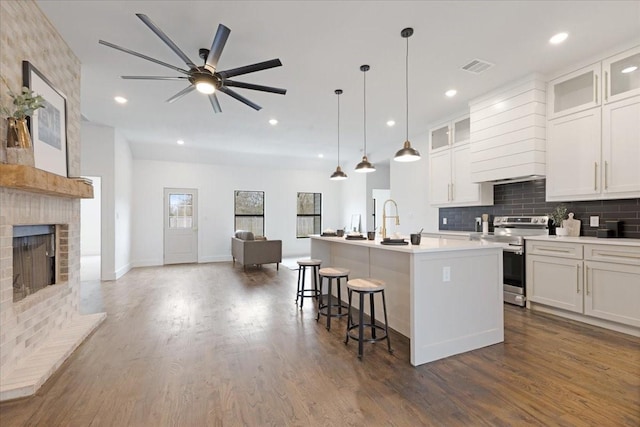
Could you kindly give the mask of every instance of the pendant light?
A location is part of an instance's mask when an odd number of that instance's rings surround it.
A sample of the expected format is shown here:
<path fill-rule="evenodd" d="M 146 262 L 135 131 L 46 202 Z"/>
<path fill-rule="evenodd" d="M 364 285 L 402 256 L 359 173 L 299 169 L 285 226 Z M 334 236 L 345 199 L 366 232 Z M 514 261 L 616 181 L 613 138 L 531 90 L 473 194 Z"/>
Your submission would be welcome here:
<path fill-rule="evenodd" d="M 406 139 L 403 148 L 396 152 L 394 160 L 401 162 L 411 162 L 419 160 L 421 158 L 420 154 L 416 149 L 412 148 L 408 138 L 409 108 L 409 103 L 408 96 L 409 98 L 408 79 L 408 66 L 409 52 L 408 39 L 413 33 L 413 28 L 406 28 L 401 31 L 401 36 L 407 40 L 405 76 L 406 102 Z"/>
<path fill-rule="evenodd" d="M 366 147 L 366 72 L 370 69 L 370 65 L 362 65 L 359 69 L 363 72 L 364 80 L 364 129 L 364 146 L 363 157 L 361 162 L 356 165 L 355 171 L 361 173 L 367 173 L 375 171 L 375 167 L 368 161 Z"/>
<path fill-rule="evenodd" d="M 340 104 L 339 97 L 344 92 L 340 89 L 336 89 L 335 94 L 337 95 L 338 103 L 338 161 L 338 165 L 336 169 L 333 173 L 330 178 L 332 180 L 343 180 L 347 179 L 347 175 L 343 172 L 340 166 Z"/>

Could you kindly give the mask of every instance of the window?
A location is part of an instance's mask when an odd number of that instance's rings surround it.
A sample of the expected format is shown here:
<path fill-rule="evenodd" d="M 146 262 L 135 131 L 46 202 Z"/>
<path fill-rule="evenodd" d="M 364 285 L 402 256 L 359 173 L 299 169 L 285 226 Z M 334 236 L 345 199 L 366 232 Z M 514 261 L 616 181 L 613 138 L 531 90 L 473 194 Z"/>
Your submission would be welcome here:
<path fill-rule="evenodd" d="M 169 228 L 192 228 L 193 224 L 193 194 L 169 194 Z"/>
<path fill-rule="evenodd" d="M 297 238 L 304 238 L 309 237 L 310 234 L 320 234 L 321 226 L 321 193 L 297 193 L 297 219 L 296 232 Z"/>
<path fill-rule="evenodd" d="M 250 231 L 257 236 L 264 236 L 264 191 L 240 191 L 236 190 L 234 193 L 235 219 L 235 230 L 243 230 Z"/>

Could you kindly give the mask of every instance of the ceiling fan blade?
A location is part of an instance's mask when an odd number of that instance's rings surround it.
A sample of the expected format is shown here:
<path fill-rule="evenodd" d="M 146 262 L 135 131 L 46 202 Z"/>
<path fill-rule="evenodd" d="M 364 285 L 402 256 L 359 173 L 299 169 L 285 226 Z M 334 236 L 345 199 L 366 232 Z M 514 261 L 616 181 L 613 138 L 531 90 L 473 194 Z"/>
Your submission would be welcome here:
<path fill-rule="evenodd" d="M 277 59 L 274 59 L 254 64 L 223 71 L 220 71 L 218 74 L 223 78 L 227 78 L 259 71 L 280 66 L 282 66 L 281 60 Z"/>
<path fill-rule="evenodd" d="M 192 91 L 195 90 L 195 85 L 191 85 L 177 93 L 168 99 L 165 102 L 172 103 L 176 101 Z"/>
<path fill-rule="evenodd" d="M 111 43 L 103 40 L 99 40 L 99 44 L 101 44 L 141 58 L 172 69 L 176 71 L 180 72 L 184 74 L 190 73 L 186 70 L 185 70 L 164 62 L 134 51 Z"/>
<path fill-rule="evenodd" d="M 259 111 L 262 107 L 254 103 L 236 92 L 230 89 L 223 86 L 219 88 L 219 92 L 220 91 L 226 94 L 247 105 L 254 109 Z"/>
<path fill-rule="evenodd" d="M 143 80 L 185 80 L 189 78 L 186 76 L 169 77 L 155 76 L 121 76 L 122 79 Z"/>
<path fill-rule="evenodd" d="M 215 93 L 208 95 L 210 101 L 212 106 L 215 113 L 221 113 L 222 111 L 219 102 Z"/>
<path fill-rule="evenodd" d="M 206 60 L 205 67 L 211 71 L 214 72 L 217 67 L 219 59 L 221 55 L 230 33 L 230 29 L 220 23 L 212 43 L 208 56 Z"/>
<path fill-rule="evenodd" d="M 236 87 L 254 90 L 273 93 L 284 95 L 286 94 L 286 89 L 277 88 L 273 87 L 259 85 L 248 83 L 229 80 L 224 80 L 223 85 L 231 87 Z"/>
<path fill-rule="evenodd" d="M 158 27 L 145 15 L 137 12 L 136 16 L 140 19 L 166 44 L 191 68 L 196 68 L 196 66 L 176 44 Z"/>

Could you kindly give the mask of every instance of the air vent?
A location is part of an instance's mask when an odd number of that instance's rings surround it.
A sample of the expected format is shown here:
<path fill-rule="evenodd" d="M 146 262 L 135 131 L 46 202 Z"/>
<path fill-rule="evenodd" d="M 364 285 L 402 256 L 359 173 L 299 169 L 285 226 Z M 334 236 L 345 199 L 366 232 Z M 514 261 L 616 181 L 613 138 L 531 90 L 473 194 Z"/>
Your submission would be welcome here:
<path fill-rule="evenodd" d="M 479 74 L 485 71 L 495 65 L 488 62 L 479 59 L 475 59 L 460 68 L 463 70 L 475 74 Z"/>

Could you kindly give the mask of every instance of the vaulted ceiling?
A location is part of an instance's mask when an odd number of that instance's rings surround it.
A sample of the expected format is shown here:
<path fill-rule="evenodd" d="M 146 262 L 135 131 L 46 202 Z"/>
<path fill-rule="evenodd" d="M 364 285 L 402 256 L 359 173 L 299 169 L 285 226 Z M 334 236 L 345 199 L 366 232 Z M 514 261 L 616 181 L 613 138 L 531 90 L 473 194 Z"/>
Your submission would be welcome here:
<path fill-rule="evenodd" d="M 387 161 L 405 140 L 405 67 L 406 41 L 399 34 L 404 27 L 414 27 L 414 34 L 409 40 L 409 139 L 420 138 L 434 122 L 466 109 L 470 100 L 533 72 L 548 76 L 619 47 L 640 44 L 640 1 L 79 1 L 38 0 L 39 5 L 82 62 L 82 113 L 89 121 L 114 127 L 130 142 L 135 157 L 207 162 L 268 162 L 270 158 L 286 164 L 330 170 L 335 169 L 338 133 L 336 88 L 341 88 L 341 157 L 343 166 L 351 168 L 360 160 L 364 137 L 364 101 L 362 64 L 369 64 L 366 93 L 367 150 L 373 163 Z M 220 22 L 232 30 L 219 62 L 219 69 L 228 69 L 279 57 L 284 66 L 237 77 L 236 80 L 288 89 L 285 96 L 241 89 L 237 91 L 263 107 L 258 112 L 223 94 L 218 95 L 223 112 L 215 115 L 206 96 L 195 91 L 172 104 L 164 102 L 187 85 L 183 82 L 121 80 L 119 75 L 180 75 L 172 70 L 98 44 L 99 38 L 183 68 L 185 63 L 134 15 L 143 12 L 195 62 L 199 64 L 198 49 L 209 47 Z M 460 69 L 475 58 L 496 64 L 478 76 Z M 548 44 L 549 37 L 561 31 L 569 32 L 569 38 L 561 45 Z M 129 99 L 126 105 L 116 104 L 113 99 L 117 94 Z M 457 96 L 448 99 L 444 93 L 451 88 L 457 89 Z M 395 127 L 387 127 L 387 120 L 396 120 Z M 268 124 L 273 117 L 279 121 L 275 126 Z M 175 143 L 179 138 L 186 142 L 181 147 Z"/>

